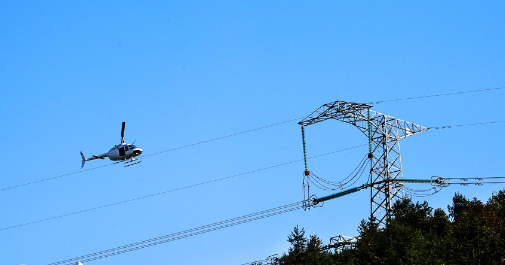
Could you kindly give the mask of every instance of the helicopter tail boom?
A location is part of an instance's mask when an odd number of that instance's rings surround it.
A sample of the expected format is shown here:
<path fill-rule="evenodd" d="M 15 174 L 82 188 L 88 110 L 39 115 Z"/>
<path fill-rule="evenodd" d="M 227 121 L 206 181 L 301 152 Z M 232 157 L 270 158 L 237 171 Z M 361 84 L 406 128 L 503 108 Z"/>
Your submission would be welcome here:
<path fill-rule="evenodd" d="M 98 159 L 105 159 L 107 157 L 107 153 L 106 153 L 99 155 L 93 155 L 92 157 L 86 158 L 81 150 L 82 164 L 81 168 L 83 168 L 86 161 L 88 161 Z"/>

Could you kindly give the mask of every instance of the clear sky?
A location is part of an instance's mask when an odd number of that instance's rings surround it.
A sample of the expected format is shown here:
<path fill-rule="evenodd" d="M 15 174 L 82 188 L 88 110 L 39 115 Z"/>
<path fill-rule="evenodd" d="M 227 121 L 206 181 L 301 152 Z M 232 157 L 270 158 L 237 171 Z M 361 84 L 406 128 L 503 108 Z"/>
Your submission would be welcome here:
<path fill-rule="evenodd" d="M 501 87 L 505 86 L 505 3 L 501 1 L 425 1 L 354 2 L 332 1 L 93 1 L 2 1 L 0 5 L 0 58 L 1 166 L 0 189 L 79 171 L 81 163 L 80 150 L 87 156 L 103 153 L 120 141 L 121 122 L 126 121 L 125 140 L 142 148 L 147 155 L 243 131 L 307 116 L 323 104 L 337 100 L 366 102 Z M 0 264 L 31 265 L 51 263 L 283 205 L 301 200 L 303 162 L 296 163 L 83 213 L 0 231 Z M 293 161 L 303 159 L 300 126 L 295 121 L 203 144 L 144 157 L 140 164 L 125 169 L 120 163 L 0 192 L 0 229 L 102 206 Z M 285 240 L 294 226 L 304 227 L 307 234 L 316 234 L 327 244 L 330 237 L 339 235 L 356 236 L 359 222 L 369 216 L 369 191 L 363 191 L 328 202 L 321 208 L 297 211 L 96 261 L 90 264 L 241 264 L 288 251 L 289 243 Z M 504 123 L 428 131 L 401 141 L 404 178 L 505 176 Z M 373 110 L 428 127 L 505 120 L 504 89 L 478 93 L 374 104 Z M 312 156 L 367 143 L 367 138 L 352 126 L 334 120 L 306 127 L 308 156 Z M 309 160 L 309 169 L 324 179 L 339 181 L 353 170 L 367 151 L 367 146 Z M 504 184 L 484 186 L 452 186 L 435 195 L 414 200 L 427 200 L 432 207 L 446 208 L 455 192 L 486 200 Z M 84 170 L 109 164 L 109 160 L 87 161 Z M 322 196 L 330 192 L 313 189 L 315 195 Z"/>

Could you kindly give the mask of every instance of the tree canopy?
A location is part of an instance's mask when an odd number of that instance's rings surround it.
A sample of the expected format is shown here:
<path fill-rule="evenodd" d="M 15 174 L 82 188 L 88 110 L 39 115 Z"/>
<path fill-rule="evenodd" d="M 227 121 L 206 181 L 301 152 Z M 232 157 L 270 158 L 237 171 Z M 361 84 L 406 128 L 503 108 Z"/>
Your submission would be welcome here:
<path fill-rule="evenodd" d="M 340 264 L 505 264 L 505 189 L 493 194 L 486 204 L 475 198 L 469 200 L 457 192 L 453 198 L 452 204 L 448 206 L 448 214 L 443 210 L 430 208 L 427 202 L 413 202 L 411 198 L 406 198 L 395 203 L 392 209 L 394 218 L 381 230 L 374 219 L 362 220 L 358 227 L 359 239 L 352 248 L 337 251 L 328 249 L 320 238 L 314 235 L 306 237 L 304 229 L 296 226 L 288 237 L 291 246 L 288 251 L 281 256 L 279 263 L 285 265 L 300 265 L 309 264 L 313 265 Z"/>

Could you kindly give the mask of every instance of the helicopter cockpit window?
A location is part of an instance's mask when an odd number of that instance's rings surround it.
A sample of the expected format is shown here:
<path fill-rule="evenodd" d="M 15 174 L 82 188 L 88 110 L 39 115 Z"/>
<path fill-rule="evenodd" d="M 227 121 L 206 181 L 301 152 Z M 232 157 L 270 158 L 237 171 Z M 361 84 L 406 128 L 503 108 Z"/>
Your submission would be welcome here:
<path fill-rule="evenodd" d="M 133 145 L 132 146 L 131 144 L 130 149 L 135 149 L 137 147 Z"/>
<path fill-rule="evenodd" d="M 125 151 L 128 151 L 129 150 L 129 146 L 125 146 Z"/>

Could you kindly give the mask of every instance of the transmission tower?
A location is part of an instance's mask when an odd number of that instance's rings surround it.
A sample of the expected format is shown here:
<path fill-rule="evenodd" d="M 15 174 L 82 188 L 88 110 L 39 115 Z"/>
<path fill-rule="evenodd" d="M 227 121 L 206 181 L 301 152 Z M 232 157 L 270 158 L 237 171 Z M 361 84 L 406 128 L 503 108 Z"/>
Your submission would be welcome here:
<path fill-rule="evenodd" d="M 369 144 L 370 174 L 369 178 L 371 197 L 371 215 L 382 227 L 391 219 L 391 208 L 396 199 L 404 197 L 403 186 L 396 184 L 395 179 L 403 179 L 402 171 L 399 140 L 427 130 L 428 128 L 405 121 L 371 110 L 372 105 L 341 101 L 335 101 L 321 106 L 311 114 L 298 123 L 302 126 L 302 133 L 304 126 L 310 125 L 330 119 L 338 120 L 355 126 L 368 137 Z M 305 174 L 308 174 L 307 167 Z"/>

